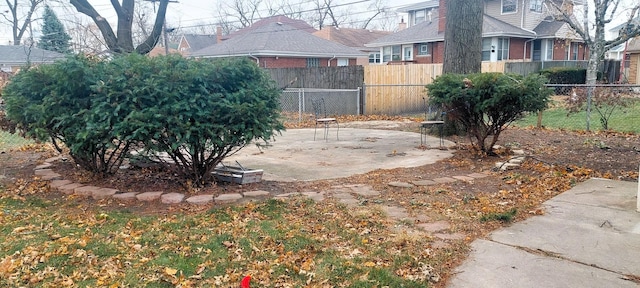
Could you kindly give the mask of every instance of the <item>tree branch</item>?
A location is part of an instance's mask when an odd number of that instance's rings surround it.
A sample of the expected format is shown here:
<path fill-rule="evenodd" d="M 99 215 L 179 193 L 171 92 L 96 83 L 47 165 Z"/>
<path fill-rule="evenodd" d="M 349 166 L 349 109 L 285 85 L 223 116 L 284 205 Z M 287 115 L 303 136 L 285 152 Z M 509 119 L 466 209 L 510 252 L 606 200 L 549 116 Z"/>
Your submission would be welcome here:
<path fill-rule="evenodd" d="M 159 40 L 164 25 L 165 17 L 169 0 L 160 0 L 160 3 L 153 29 L 149 37 L 147 37 L 145 41 L 136 47 L 135 51 L 140 54 L 146 54 L 150 52 L 155 46 Z"/>

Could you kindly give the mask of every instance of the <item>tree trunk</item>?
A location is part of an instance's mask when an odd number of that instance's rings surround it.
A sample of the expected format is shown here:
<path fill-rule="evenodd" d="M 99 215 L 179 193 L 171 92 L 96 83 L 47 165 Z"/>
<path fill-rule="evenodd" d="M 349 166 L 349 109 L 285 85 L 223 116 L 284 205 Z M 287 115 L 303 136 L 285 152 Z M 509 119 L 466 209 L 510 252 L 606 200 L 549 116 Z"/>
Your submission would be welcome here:
<path fill-rule="evenodd" d="M 443 73 L 455 73 L 462 74 L 477 73 L 481 72 L 482 42 L 482 28 L 484 9 L 484 1 L 472 0 L 446 0 L 446 20 L 444 58 Z"/>

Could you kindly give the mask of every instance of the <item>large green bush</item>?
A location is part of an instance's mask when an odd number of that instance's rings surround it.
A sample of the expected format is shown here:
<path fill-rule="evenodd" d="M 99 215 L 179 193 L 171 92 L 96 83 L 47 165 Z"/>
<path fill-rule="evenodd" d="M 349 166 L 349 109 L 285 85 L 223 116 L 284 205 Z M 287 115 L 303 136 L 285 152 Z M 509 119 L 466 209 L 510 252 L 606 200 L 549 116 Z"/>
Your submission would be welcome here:
<path fill-rule="evenodd" d="M 102 174 L 113 173 L 133 147 L 143 151 L 139 154 L 161 163 L 193 181 L 197 186 L 212 180 L 211 172 L 220 161 L 254 140 L 270 140 L 274 133 L 284 128 L 279 118 L 279 90 L 269 76 L 254 63 L 247 59 L 237 59 L 213 61 L 186 59 L 179 56 L 149 57 L 132 54 L 118 57 L 106 62 L 94 61 L 81 56 L 23 71 L 17 75 L 6 89 L 8 117 L 17 122 L 32 136 L 63 141 L 69 149 L 74 160 L 85 169 Z"/>
<path fill-rule="evenodd" d="M 467 132 L 473 146 L 477 149 L 486 153 L 492 153 L 492 148 L 497 141 L 500 134 L 510 123 L 520 118 L 524 112 L 532 112 L 539 111 L 545 108 L 552 91 L 544 87 L 547 79 L 539 75 L 533 74 L 523 78 L 523 76 L 498 73 L 478 73 L 469 75 L 445 74 L 436 78 L 432 84 L 427 85 L 430 104 L 443 105 L 447 112 L 448 118 L 461 124 Z M 486 139 L 492 134 L 493 136 L 487 146 Z"/>

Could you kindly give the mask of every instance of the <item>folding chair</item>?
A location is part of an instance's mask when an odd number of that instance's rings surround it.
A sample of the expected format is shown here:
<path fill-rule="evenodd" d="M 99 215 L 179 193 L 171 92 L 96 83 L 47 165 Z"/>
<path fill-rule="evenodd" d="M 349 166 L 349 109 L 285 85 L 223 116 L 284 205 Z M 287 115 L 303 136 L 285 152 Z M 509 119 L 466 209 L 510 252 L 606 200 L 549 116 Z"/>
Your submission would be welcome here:
<path fill-rule="evenodd" d="M 425 114 L 424 121 L 422 121 L 420 126 L 421 142 L 421 146 L 425 145 L 427 137 L 429 130 L 436 125 L 439 131 L 440 148 L 444 145 L 443 135 L 444 117 L 443 117 L 445 113 L 436 108 L 437 107 L 427 105 L 427 100 L 423 98 L 425 106 Z"/>
<path fill-rule="evenodd" d="M 316 137 L 317 127 L 319 124 L 324 126 L 324 139 L 327 141 L 329 130 L 329 125 L 334 122 L 337 126 L 336 138 L 338 141 L 339 125 L 337 119 L 332 117 L 328 117 L 326 108 L 324 98 L 321 98 L 316 100 L 312 100 L 312 104 L 314 112 L 315 117 L 314 140 L 315 142 Z"/>

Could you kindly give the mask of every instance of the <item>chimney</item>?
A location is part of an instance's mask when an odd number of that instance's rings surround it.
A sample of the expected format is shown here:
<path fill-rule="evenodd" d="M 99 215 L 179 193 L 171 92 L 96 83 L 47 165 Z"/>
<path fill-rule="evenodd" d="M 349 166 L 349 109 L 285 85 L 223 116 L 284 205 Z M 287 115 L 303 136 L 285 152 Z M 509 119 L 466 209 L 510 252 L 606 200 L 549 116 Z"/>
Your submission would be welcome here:
<path fill-rule="evenodd" d="M 401 21 L 398 25 L 398 31 L 400 31 L 406 29 L 407 25 L 404 21 L 404 19 L 402 16 Z"/>
<path fill-rule="evenodd" d="M 439 0 L 439 5 L 438 10 L 439 14 L 438 25 L 438 33 L 441 33 L 445 31 L 446 27 L 446 0 Z"/>
<path fill-rule="evenodd" d="M 216 43 L 218 43 L 222 42 L 222 27 L 218 26 L 216 28 Z"/>

